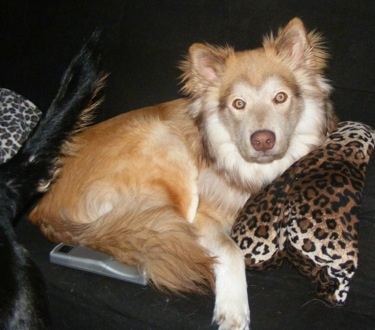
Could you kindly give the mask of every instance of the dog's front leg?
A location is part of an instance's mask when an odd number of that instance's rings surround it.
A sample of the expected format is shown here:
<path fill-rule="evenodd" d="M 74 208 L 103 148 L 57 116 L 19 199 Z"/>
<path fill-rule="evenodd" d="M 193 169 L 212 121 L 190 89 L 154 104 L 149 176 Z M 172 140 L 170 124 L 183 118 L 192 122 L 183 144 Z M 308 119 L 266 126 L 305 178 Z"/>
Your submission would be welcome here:
<path fill-rule="evenodd" d="M 226 231 L 220 223 L 201 214 L 198 218 L 198 226 L 200 233 L 200 244 L 210 251 L 211 254 L 218 259 L 214 267 L 216 296 L 215 297 L 215 305 L 213 321 L 217 323 L 220 330 L 229 329 L 249 329 L 250 319 L 250 313 L 248 301 L 244 258 L 242 252 L 229 236 Z"/>

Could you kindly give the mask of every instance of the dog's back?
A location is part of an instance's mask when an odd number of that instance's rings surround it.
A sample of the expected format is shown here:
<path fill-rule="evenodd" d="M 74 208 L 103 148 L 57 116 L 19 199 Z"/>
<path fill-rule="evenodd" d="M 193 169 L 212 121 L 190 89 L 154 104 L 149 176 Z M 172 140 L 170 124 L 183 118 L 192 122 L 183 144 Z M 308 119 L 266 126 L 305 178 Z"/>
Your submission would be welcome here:
<path fill-rule="evenodd" d="M 41 329 L 50 327 L 45 289 L 41 274 L 27 253 L 16 241 L 13 226 L 17 217 L 38 193 L 46 191 L 58 170 L 58 160 L 60 156 L 67 148 L 71 136 L 89 124 L 92 113 L 101 100 L 100 95 L 105 76 L 99 72 L 101 60 L 100 51 L 99 33 L 95 33 L 71 63 L 62 80 L 58 94 L 35 130 L 16 155 L 6 163 L 0 165 L 0 257 L 2 277 L 0 289 L 0 329 Z"/>

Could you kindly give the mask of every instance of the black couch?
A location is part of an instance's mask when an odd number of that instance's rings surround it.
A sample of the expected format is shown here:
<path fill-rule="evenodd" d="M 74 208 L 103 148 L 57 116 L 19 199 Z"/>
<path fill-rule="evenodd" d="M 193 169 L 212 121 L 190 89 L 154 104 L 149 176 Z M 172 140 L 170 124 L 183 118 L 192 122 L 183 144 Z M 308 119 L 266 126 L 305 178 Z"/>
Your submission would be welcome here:
<path fill-rule="evenodd" d="M 325 35 L 332 57 L 328 75 L 335 89 L 333 99 L 337 113 L 341 120 L 362 121 L 375 127 L 375 2 L 370 1 L 234 0 L 178 0 L 138 1 L 110 0 L 82 1 L 38 1 L 14 0 L 2 5 L 0 11 L 0 86 L 15 91 L 32 101 L 42 110 L 46 109 L 56 92 L 62 74 L 71 59 L 95 28 L 100 26 L 105 32 L 105 67 L 111 74 L 108 83 L 106 100 L 96 120 L 100 121 L 128 110 L 176 98 L 179 94 L 177 63 L 193 41 L 232 45 L 238 50 L 259 46 L 263 35 L 283 25 L 294 16 L 301 17 L 308 28 L 316 28 Z M 38 229 L 27 222 L 25 216 L 18 222 L 17 235 L 43 272 L 48 288 L 51 312 L 55 329 L 204 329 L 215 328 L 211 323 L 214 301 L 212 296 L 196 296 L 178 297 L 161 295 L 150 288 L 61 267 L 49 263 L 48 253 L 55 246 L 41 235 Z M 375 329 L 375 160 L 368 169 L 360 221 L 359 242 L 360 248 L 359 267 L 354 277 L 346 304 L 340 308 L 331 308 L 315 298 L 313 284 L 287 263 L 280 269 L 264 272 L 247 271 L 247 275 L 252 324 L 253 329 Z"/>

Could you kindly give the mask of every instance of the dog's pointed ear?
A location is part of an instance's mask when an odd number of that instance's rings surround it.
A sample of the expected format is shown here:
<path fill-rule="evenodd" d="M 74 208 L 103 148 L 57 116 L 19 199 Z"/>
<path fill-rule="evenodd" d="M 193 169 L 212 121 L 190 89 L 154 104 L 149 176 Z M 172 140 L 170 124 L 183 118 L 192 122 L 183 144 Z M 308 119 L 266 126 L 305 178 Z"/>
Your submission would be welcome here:
<path fill-rule="evenodd" d="M 205 90 L 210 86 L 219 86 L 221 76 L 225 70 L 227 58 L 234 52 L 232 48 L 228 47 L 223 48 L 211 46 L 212 45 L 196 43 L 189 48 L 189 53 L 185 61 L 182 62 L 180 66 L 183 72 L 182 77 L 182 81 L 185 83 L 182 89 L 188 95 L 199 94 Z"/>
<path fill-rule="evenodd" d="M 324 45 L 322 36 L 314 31 L 307 32 L 302 22 L 299 18 L 294 18 L 282 29 L 280 29 L 276 37 L 271 34 L 270 36 L 266 36 L 263 41 L 263 47 L 274 52 L 293 69 L 303 68 L 319 72 L 327 66 L 327 59 L 329 56 Z"/>
<path fill-rule="evenodd" d="M 212 46 L 201 44 L 194 44 L 190 47 L 189 52 L 192 63 L 193 70 L 203 79 L 209 82 L 215 82 L 220 76 L 224 69 L 226 56 L 219 49 Z"/>
<path fill-rule="evenodd" d="M 284 58 L 290 60 L 293 65 L 297 67 L 302 66 L 305 62 L 309 47 L 308 37 L 304 26 L 301 20 L 297 18 L 293 18 L 284 28 L 280 30 L 278 35 L 276 39 L 276 49 L 278 54 Z"/>
<path fill-rule="evenodd" d="M 282 29 L 280 29 L 277 36 L 275 38 L 272 34 L 269 36 L 264 38 L 263 46 L 267 49 L 272 49 L 276 51 L 276 53 L 294 69 L 303 67 L 312 70 L 319 72 L 326 67 L 327 61 L 329 56 L 324 45 L 323 39 L 320 34 L 315 32 L 316 31 L 307 32 L 302 21 L 298 18 L 294 18 Z"/>

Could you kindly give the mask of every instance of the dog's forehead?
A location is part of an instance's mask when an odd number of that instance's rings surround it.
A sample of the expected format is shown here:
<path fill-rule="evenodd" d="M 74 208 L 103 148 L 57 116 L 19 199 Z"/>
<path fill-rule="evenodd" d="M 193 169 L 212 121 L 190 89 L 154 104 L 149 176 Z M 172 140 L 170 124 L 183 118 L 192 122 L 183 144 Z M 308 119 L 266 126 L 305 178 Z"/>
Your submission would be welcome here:
<path fill-rule="evenodd" d="M 228 67 L 226 73 L 228 83 L 233 84 L 239 83 L 240 84 L 246 84 L 258 89 L 262 88 L 266 85 L 277 85 L 281 86 L 284 85 L 292 89 L 296 88 L 296 83 L 294 75 L 291 69 L 274 56 L 269 56 L 262 48 L 248 51 L 236 52 L 228 64 Z"/>
<path fill-rule="evenodd" d="M 275 94 L 281 91 L 295 93 L 294 84 L 290 82 L 282 76 L 274 74 L 270 74 L 264 76 L 261 84 L 254 84 L 251 78 L 245 75 L 241 76 L 236 80 L 232 83 L 228 89 L 228 94 L 233 95 L 242 96 L 246 96 L 250 94 L 258 95 L 260 97 L 265 96 L 271 94 Z"/>

